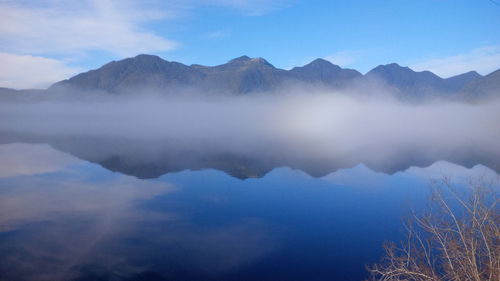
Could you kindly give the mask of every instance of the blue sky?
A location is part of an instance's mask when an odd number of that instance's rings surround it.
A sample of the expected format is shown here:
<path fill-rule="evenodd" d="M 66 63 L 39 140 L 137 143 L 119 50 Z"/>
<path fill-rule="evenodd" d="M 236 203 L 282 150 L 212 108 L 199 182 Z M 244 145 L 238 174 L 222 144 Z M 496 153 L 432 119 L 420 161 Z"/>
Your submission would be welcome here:
<path fill-rule="evenodd" d="M 406 0 L 369 1 L 337 0 L 175 0 L 166 1 L 98 0 L 67 1 L 55 0 L 26 1 L 0 0 L 0 86 L 17 88 L 44 87 L 81 71 L 96 68 L 107 62 L 143 53 L 156 54 L 166 59 L 191 64 L 217 65 L 244 54 L 253 57 L 263 57 L 277 67 L 286 68 L 305 64 L 318 57 L 324 58 L 342 66 L 357 69 L 364 73 L 377 65 L 395 62 L 420 70 L 429 69 L 444 77 L 473 70 L 486 74 L 500 67 L 500 6 L 489 0 Z"/>

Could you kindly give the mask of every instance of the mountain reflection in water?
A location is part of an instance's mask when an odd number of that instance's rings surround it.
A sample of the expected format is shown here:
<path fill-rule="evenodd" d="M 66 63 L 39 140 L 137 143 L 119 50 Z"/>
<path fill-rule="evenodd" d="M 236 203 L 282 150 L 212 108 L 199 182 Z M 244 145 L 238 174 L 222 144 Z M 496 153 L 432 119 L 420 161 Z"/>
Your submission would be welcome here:
<path fill-rule="evenodd" d="M 401 239 L 401 220 L 412 208 L 418 210 L 423 204 L 430 180 L 449 175 L 459 186 L 472 177 L 498 179 L 497 173 L 482 165 L 467 168 L 441 160 L 425 168 L 409 168 L 391 175 L 375 172 L 363 164 L 315 178 L 299 170 L 284 167 L 276 168 L 272 165 L 256 179 L 241 180 L 218 170 L 207 169 L 201 164 L 192 171 L 179 167 L 176 172 L 167 174 L 155 179 L 142 179 L 104 169 L 107 165 L 88 162 L 55 149 L 48 145 L 15 143 L 0 145 L 0 280 L 359 280 L 366 276 L 364 265 L 377 261 L 381 253 L 382 241 Z M 222 158 L 219 165 L 224 165 L 226 159 Z"/>

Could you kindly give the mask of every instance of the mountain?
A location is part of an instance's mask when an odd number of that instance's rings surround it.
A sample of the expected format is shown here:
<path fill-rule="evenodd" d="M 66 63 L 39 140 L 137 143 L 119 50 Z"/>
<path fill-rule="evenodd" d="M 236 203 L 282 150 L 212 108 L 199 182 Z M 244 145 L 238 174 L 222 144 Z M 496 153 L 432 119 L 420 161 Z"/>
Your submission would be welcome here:
<path fill-rule="evenodd" d="M 466 99 L 471 100 L 477 100 L 484 99 L 492 97 L 498 97 L 500 94 L 500 69 L 485 76 L 471 82 L 466 85 L 463 89 L 462 94 Z"/>
<path fill-rule="evenodd" d="M 127 92 L 137 90 L 142 90 L 146 89 L 154 91 L 176 88 L 198 83 L 204 79 L 204 73 L 196 69 L 177 62 L 171 62 L 164 60 L 157 56 L 149 55 L 139 55 L 133 58 L 129 58 L 119 61 L 114 61 L 107 64 L 98 69 L 79 74 L 69 79 L 57 83 L 50 87 L 49 90 L 55 90 L 67 88 L 81 90 L 102 90 L 111 93 Z"/>
<path fill-rule="evenodd" d="M 429 71 L 415 71 L 408 67 L 401 66 L 395 63 L 377 66 L 364 75 L 355 70 L 342 68 L 324 59 L 317 59 L 303 66 L 287 70 L 277 68 L 263 58 L 238 57 L 218 66 L 188 65 L 177 62 L 165 60 L 157 56 L 143 54 L 134 57 L 108 63 L 97 69 L 82 73 L 54 84 L 46 92 L 46 96 L 55 97 L 66 96 L 71 91 L 71 97 L 76 98 L 76 93 L 83 93 L 80 97 L 92 92 L 96 94 L 106 93 L 119 94 L 155 93 L 164 95 L 197 92 L 205 94 L 227 94 L 232 95 L 279 91 L 295 85 L 316 86 L 334 90 L 350 90 L 347 92 L 367 92 L 380 86 L 402 100 L 417 102 L 432 98 L 468 100 L 482 99 L 498 93 L 499 85 L 498 71 L 484 77 L 473 71 L 444 79 Z M 0 89 L 1 100 L 6 96 L 12 97 L 21 92 L 8 89 Z"/>
<path fill-rule="evenodd" d="M 395 63 L 384 65 L 380 65 L 369 71 L 366 75 L 367 78 L 381 81 L 387 85 L 402 93 L 409 94 L 413 96 L 417 95 L 422 96 L 439 89 L 442 79 L 430 71 L 416 72 L 408 67 L 403 67 Z"/>
<path fill-rule="evenodd" d="M 247 56 L 243 56 L 230 60 L 228 63 L 212 67 L 202 66 L 195 66 L 195 68 L 203 73 L 206 78 L 202 86 L 204 90 L 209 89 L 221 92 L 236 93 L 247 93 L 259 91 L 267 91 L 276 89 L 286 76 L 286 71 L 276 68 L 271 64 L 262 58 L 251 58 Z"/>
<path fill-rule="evenodd" d="M 372 80 L 376 80 L 381 82 L 393 89 L 401 95 L 405 95 L 406 98 L 421 99 L 421 98 L 438 96 L 443 97 L 449 97 L 456 94 L 466 85 L 483 77 L 476 72 L 472 71 L 445 79 L 429 71 L 425 71 L 417 72 L 408 67 L 401 66 L 395 63 L 385 65 L 380 65 L 368 72 L 365 77 Z"/>
<path fill-rule="evenodd" d="M 100 90 L 112 93 L 129 92 L 141 90 L 168 92 L 190 89 L 197 89 L 209 92 L 245 93 L 257 91 L 265 91 L 274 89 L 283 79 L 286 71 L 278 69 L 262 58 L 251 58 L 244 56 L 234 59 L 225 64 L 212 67 L 199 65 L 188 66 L 181 63 L 166 61 L 157 56 L 147 55 L 139 55 L 135 57 L 109 63 L 98 69 L 89 71 L 57 83 L 48 89 L 53 90 L 65 89 L 88 90 Z"/>
<path fill-rule="evenodd" d="M 5 101 L 21 101 L 38 100 L 43 99 L 45 92 L 44 90 L 38 89 L 25 89 L 19 90 L 1 87 L 0 88 L 0 102 Z"/>
<path fill-rule="evenodd" d="M 310 83 L 321 83 L 327 86 L 338 87 L 343 87 L 348 85 L 356 79 L 363 77 L 363 75 L 356 70 L 348 69 L 344 69 L 326 60 L 322 59 L 317 59 L 304 66 L 300 67 L 296 67 L 289 71 L 290 76 L 299 81 L 302 81 Z"/>
<path fill-rule="evenodd" d="M 469 72 L 458 75 L 444 79 L 444 87 L 449 91 L 459 91 L 465 87 L 465 86 L 474 81 L 484 77 L 475 71 L 469 71 Z"/>

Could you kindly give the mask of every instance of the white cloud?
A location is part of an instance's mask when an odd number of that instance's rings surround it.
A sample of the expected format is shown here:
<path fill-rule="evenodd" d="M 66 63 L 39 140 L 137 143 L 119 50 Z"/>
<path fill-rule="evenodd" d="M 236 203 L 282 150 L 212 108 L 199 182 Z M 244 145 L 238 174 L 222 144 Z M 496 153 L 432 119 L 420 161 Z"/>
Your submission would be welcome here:
<path fill-rule="evenodd" d="M 475 49 L 467 53 L 454 55 L 452 56 L 441 58 L 436 58 L 423 61 L 411 65 L 411 68 L 420 71 L 425 70 L 429 70 L 443 77 L 448 77 L 464 73 L 469 71 L 474 70 L 484 75 L 496 70 L 500 67 L 500 46 L 490 46 L 486 47 Z"/>
<path fill-rule="evenodd" d="M 0 52 L 0 87 L 17 88 L 44 88 L 55 82 L 65 79 L 81 71 L 80 69 L 66 66 L 64 62 L 54 59 L 28 55 L 18 55 Z"/>
<path fill-rule="evenodd" d="M 173 13 L 165 12 L 150 5 L 139 5 L 132 1 L 97 0 L 77 1 L 67 1 L 47 0 L 36 2 L 39 4 L 5 1 L 0 1 L 0 34 L 2 38 L 1 49 L 10 53 L 50 54 L 71 53 L 96 50 L 106 51 L 124 56 L 150 52 L 167 51 L 177 47 L 176 43 L 144 29 L 143 25 L 154 21 L 174 17 Z"/>
<path fill-rule="evenodd" d="M 342 51 L 335 53 L 328 56 L 324 57 L 324 59 L 342 67 L 345 67 L 351 65 L 357 61 L 357 57 L 353 52 L 349 51 Z"/>

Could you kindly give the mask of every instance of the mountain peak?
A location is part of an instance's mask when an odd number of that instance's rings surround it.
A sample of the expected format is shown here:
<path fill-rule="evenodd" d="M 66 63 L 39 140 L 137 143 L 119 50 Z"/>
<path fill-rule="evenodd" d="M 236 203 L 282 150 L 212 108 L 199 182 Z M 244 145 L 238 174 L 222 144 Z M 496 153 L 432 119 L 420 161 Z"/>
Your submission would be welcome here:
<path fill-rule="evenodd" d="M 465 86 L 470 83 L 479 79 L 483 76 L 478 73 L 475 71 L 470 71 L 465 73 L 446 78 L 444 83 L 448 86 L 447 87 L 453 91 L 457 91 L 462 89 Z"/>
<path fill-rule="evenodd" d="M 137 55 L 137 56 L 124 59 L 116 61 L 113 61 L 101 67 L 101 68 L 106 69 L 118 67 L 122 67 L 129 66 L 133 65 L 143 67 L 149 67 L 162 64 L 169 63 L 171 62 L 169 62 L 156 55 L 142 54 Z"/>
<path fill-rule="evenodd" d="M 162 58 L 156 55 L 142 54 L 140 54 L 136 56 L 132 59 L 139 60 L 163 60 Z"/>
<path fill-rule="evenodd" d="M 322 58 L 317 58 L 311 62 L 303 66 L 303 67 L 312 68 L 332 68 L 339 69 L 341 68 L 337 65 L 336 65 L 329 61 Z"/>
<path fill-rule="evenodd" d="M 397 63 L 390 63 L 383 66 L 390 67 L 403 67 Z"/>
<path fill-rule="evenodd" d="M 415 71 L 408 67 L 404 67 L 396 63 L 389 63 L 391 64 L 379 65 L 368 72 L 366 75 L 370 76 L 374 75 L 378 76 L 383 75 L 381 76 L 392 75 L 398 73 L 403 74 L 401 73 L 405 73 L 409 75 L 412 74 L 416 73 Z"/>
<path fill-rule="evenodd" d="M 316 63 L 321 63 L 328 64 L 332 64 L 331 62 L 325 59 L 321 58 L 318 58 L 314 60 L 309 64 Z"/>
<path fill-rule="evenodd" d="M 476 71 L 471 71 L 467 72 L 456 76 L 463 76 L 472 77 L 477 79 L 482 77 L 484 76 L 480 74 Z"/>
<path fill-rule="evenodd" d="M 136 58 L 160 58 L 160 57 L 156 55 L 146 54 L 139 54 L 134 57 Z"/>
<path fill-rule="evenodd" d="M 411 70 L 410 68 L 406 66 L 402 66 L 397 63 L 391 63 L 384 65 L 380 65 L 375 69 L 392 69 L 390 70 L 402 69 Z"/>
<path fill-rule="evenodd" d="M 232 65 L 248 67 L 251 66 L 256 66 L 275 67 L 263 58 L 259 57 L 255 58 L 251 58 L 247 56 L 242 56 L 237 58 L 236 58 L 229 61 L 227 65 Z"/>
<path fill-rule="evenodd" d="M 307 64 L 303 66 L 299 67 L 295 67 L 289 71 L 292 75 L 300 80 L 304 80 L 310 82 L 316 83 L 319 82 L 324 84 L 333 86 L 338 87 L 346 84 L 350 81 L 361 76 L 360 72 L 350 69 L 344 69 L 339 66 L 334 64 L 329 61 L 322 58 L 318 58 Z"/>
<path fill-rule="evenodd" d="M 467 79 L 473 80 L 474 79 L 478 79 L 484 76 L 475 71 L 470 71 L 465 73 L 464 73 L 449 77 L 447 80 Z"/>
<path fill-rule="evenodd" d="M 251 60 L 251 58 L 245 55 L 238 57 L 233 59 L 229 61 L 229 63 L 242 62 L 246 62 Z"/>

